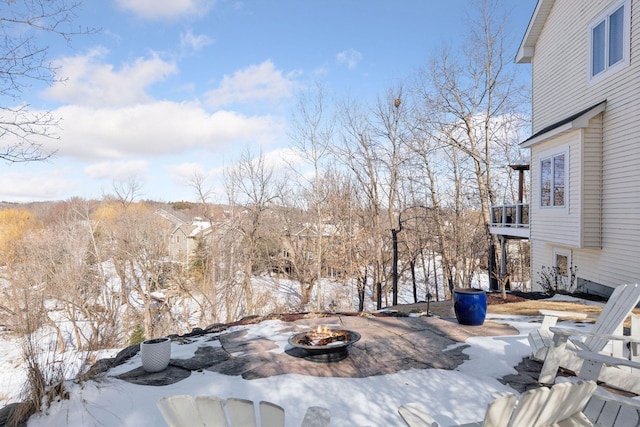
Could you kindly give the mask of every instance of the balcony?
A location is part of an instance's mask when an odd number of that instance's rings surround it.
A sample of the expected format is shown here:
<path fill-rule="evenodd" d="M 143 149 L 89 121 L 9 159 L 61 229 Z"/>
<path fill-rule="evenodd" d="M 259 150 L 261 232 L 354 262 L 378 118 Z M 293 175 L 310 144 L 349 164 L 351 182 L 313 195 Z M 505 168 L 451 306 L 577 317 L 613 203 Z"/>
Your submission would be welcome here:
<path fill-rule="evenodd" d="M 490 233 L 507 237 L 528 239 L 530 235 L 529 226 L 529 207 L 528 202 L 508 205 L 496 206 L 491 206 L 491 220 Z"/>

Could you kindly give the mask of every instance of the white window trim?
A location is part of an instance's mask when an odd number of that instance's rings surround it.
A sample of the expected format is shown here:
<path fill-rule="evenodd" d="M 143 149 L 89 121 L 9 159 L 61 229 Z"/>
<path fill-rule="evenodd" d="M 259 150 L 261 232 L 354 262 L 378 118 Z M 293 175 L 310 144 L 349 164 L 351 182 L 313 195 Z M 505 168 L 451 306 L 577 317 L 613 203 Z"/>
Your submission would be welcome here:
<path fill-rule="evenodd" d="M 592 21 L 588 28 L 588 54 L 587 71 L 589 83 L 595 83 L 609 76 L 630 65 L 630 47 L 631 5 L 631 0 L 619 0 L 600 14 L 597 18 Z M 605 55 L 605 69 L 596 75 L 592 75 L 593 47 L 593 29 L 603 21 L 607 20 L 611 14 L 621 7 L 624 6 L 623 33 L 623 59 L 612 66 L 608 66 L 608 55 Z M 608 31 L 606 31 L 606 41 L 608 41 Z M 605 48 L 608 49 L 608 43 L 605 42 Z M 606 27 L 608 30 L 608 21 Z"/>
<path fill-rule="evenodd" d="M 543 210 L 551 210 L 554 212 L 568 212 L 569 206 L 569 198 L 570 194 L 569 189 L 569 178 L 570 166 L 569 147 L 565 146 L 556 149 L 543 152 L 539 154 L 537 163 L 538 179 L 538 190 L 537 199 L 538 207 Z M 542 205 L 542 178 L 541 167 L 542 161 L 551 158 L 558 156 L 559 155 L 565 155 L 564 187 L 565 191 L 564 198 L 564 206 L 552 206 L 554 205 L 546 206 Z M 553 192 L 553 181 L 552 182 L 552 187 L 551 191 Z M 553 200 L 553 194 L 552 192 L 551 197 Z M 552 181 L 553 179 L 553 172 L 552 174 Z"/>

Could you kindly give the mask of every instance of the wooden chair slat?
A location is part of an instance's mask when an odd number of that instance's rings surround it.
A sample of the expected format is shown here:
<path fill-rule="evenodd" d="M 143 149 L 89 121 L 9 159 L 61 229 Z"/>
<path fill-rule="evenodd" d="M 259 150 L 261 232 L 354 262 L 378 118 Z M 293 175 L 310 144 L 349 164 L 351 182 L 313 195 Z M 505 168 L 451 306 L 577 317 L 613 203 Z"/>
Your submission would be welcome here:
<path fill-rule="evenodd" d="M 284 427 L 285 423 L 285 412 L 283 408 L 270 402 L 262 401 L 259 403 L 260 417 L 260 421 L 261 427 Z"/>
<path fill-rule="evenodd" d="M 224 409 L 224 401 L 218 397 L 210 396 L 198 396 L 196 399 L 196 404 L 201 417 L 203 421 L 204 426 L 209 427 L 228 427 L 228 426 Z"/>

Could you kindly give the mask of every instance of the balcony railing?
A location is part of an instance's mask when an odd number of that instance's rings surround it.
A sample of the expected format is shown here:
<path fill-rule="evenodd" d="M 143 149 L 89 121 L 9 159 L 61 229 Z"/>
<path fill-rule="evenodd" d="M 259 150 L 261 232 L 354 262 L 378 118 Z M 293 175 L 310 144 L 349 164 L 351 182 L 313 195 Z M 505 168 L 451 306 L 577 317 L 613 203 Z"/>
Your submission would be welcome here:
<path fill-rule="evenodd" d="M 491 230 L 492 234 L 512 235 L 522 237 L 528 237 L 529 219 L 529 205 L 524 203 L 498 206 L 492 206 L 491 211 Z"/>

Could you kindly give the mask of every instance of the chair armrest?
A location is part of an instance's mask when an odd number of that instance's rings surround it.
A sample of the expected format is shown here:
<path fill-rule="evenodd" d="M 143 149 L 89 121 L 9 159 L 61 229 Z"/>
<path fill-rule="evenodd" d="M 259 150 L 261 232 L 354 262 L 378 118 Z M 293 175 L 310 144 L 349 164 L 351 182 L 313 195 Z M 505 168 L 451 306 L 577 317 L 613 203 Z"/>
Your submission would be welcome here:
<path fill-rule="evenodd" d="M 565 317 L 577 318 L 590 319 L 594 320 L 598 318 L 598 315 L 588 314 L 576 312 L 550 310 L 542 309 L 538 312 L 544 316 Z"/>
<path fill-rule="evenodd" d="M 629 342 L 633 342 L 640 343 L 640 337 L 629 336 L 623 335 L 603 334 L 599 334 L 581 330 L 571 328 L 557 327 L 552 327 L 548 329 L 553 333 L 559 335 L 567 336 L 596 337 L 608 340 L 613 340 Z"/>
<path fill-rule="evenodd" d="M 626 366 L 637 369 L 640 369 L 640 362 L 638 362 L 619 357 L 611 356 L 604 354 L 581 350 L 576 353 L 578 357 L 591 361 L 596 362 L 603 363 L 608 365 L 619 366 Z M 640 401 L 638 401 L 638 402 L 640 406 Z"/>
<path fill-rule="evenodd" d="M 585 337 L 598 336 L 599 334 L 592 333 L 588 331 L 581 330 L 573 328 L 563 327 L 559 327 L 555 326 L 548 329 L 555 335 L 568 336 L 566 337 L 573 336 L 580 336 Z"/>

